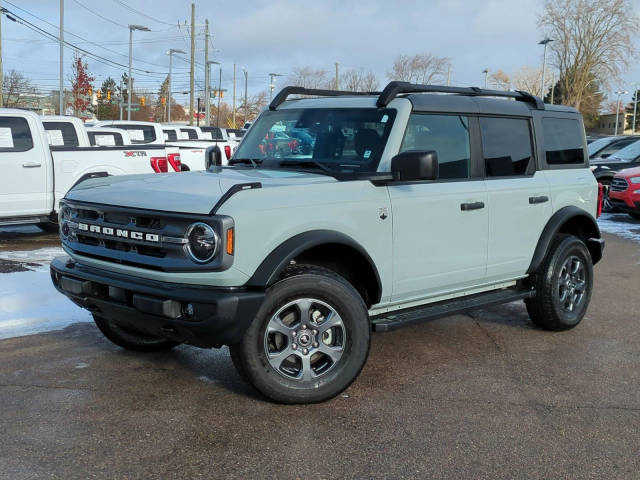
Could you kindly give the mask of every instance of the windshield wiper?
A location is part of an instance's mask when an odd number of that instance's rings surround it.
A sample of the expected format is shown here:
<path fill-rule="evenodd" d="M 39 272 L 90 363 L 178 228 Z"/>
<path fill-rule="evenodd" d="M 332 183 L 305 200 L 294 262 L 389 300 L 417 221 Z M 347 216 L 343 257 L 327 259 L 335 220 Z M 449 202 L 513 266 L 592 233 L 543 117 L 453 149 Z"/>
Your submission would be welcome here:
<path fill-rule="evenodd" d="M 250 164 L 255 168 L 260 164 L 262 163 L 262 159 L 241 158 L 239 159 L 230 159 L 228 163 L 230 165 L 238 164 L 241 163 Z"/>
<path fill-rule="evenodd" d="M 287 166 L 296 167 L 294 166 L 307 167 L 316 167 L 332 176 L 336 177 L 336 172 L 319 162 L 314 160 L 294 160 L 290 161 L 281 161 L 279 165 L 287 167 Z"/>

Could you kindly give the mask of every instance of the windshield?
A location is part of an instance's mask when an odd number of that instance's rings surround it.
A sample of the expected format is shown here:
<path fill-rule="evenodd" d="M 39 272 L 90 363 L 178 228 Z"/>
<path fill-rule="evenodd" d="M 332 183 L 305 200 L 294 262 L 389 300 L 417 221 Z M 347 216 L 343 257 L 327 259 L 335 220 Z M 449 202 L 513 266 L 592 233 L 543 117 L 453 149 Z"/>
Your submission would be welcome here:
<path fill-rule="evenodd" d="M 609 158 L 613 157 L 621 159 L 622 161 L 629 162 L 633 161 L 640 156 L 640 140 L 637 141 L 618 151 Z"/>
<path fill-rule="evenodd" d="M 616 137 L 604 137 L 606 138 L 601 138 L 594 141 L 588 144 L 587 148 L 589 156 L 592 156 L 597 153 L 608 145 L 616 139 Z"/>
<path fill-rule="evenodd" d="M 231 163 L 235 163 L 245 160 L 252 160 L 257 164 L 269 167 L 297 168 L 317 168 L 341 174 L 376 172 L 380 160 L 397 111 L 392 109 L 359 108 L 353 109 L 318 108 L 316 109 L 286 109 L 265 112 L 246 134 L 242 142 L 236 151 Z"/>

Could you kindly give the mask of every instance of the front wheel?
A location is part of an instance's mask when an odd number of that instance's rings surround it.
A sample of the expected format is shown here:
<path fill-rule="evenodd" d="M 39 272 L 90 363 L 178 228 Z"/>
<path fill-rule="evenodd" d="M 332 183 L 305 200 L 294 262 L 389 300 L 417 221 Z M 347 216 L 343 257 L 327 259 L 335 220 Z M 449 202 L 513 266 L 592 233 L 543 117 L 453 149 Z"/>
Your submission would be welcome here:
<path fill-rule="evenodd" d="M 539 270 L 533 276 L 533 280 L 536 290 L 536 296 L 525 301 L 529 315 L 534 324 L 544 329 L 558 331 L 567 330 L 576 326 L 584 317 L 591 298 L 593 282 L 593 268 L 591 256 L 584 242 L 580 239 L 572 235 L 562 235 L 557 237 Z"/>
<path fill-rule="evenodd" d="M 370 344 L 370 328 L 366 306 L 355 288 L 340 276 L 328 270 L 309 266 L 296 266 L 294 271 L 268 289 L 266 298 L 256 317 L 245 334 L 241 343 L 230 347 L 235 366 L 259 391 L 272 400 L 283 403 L 309 403 L 320 402 L 334 397 L 350 385 L 360 372 L 367 358 Z"/>

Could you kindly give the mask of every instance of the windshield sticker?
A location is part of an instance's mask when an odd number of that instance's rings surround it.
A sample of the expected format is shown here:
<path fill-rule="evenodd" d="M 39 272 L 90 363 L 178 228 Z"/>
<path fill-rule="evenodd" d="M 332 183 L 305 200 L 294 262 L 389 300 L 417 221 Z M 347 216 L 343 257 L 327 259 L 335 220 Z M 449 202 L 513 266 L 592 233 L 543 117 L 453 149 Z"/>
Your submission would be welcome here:
<path fill-rule="evenodd" d="M 363 157 L 366 159 L 370 158 L 372 152 L 370 151 L 372 150 L 366 150 L 364 153 Z"/>
<path fill-rule="evenodd" d="M 144 134 L 143 130 L 131 129 L 133 130 L 129 130 L 129 135 L 131 140 L 140 141 L 144 141 Z"/>
<path fill-rule="evenodd" d="M 387 114 L 385 114 L 380 121 L 380 123 L 387 123 L 388 119 L 389 118 Z"/>
<path fill-rule="evenodd" d="M 50 145 L 55 146 L 62 146 L 64 145 L 64 141 L 63 137 L 62 132 L 61 130 L 46 130 L 49 142 Z"/>
<path fill-rule="evenodd" d="M 0 128 L 0 148 L 13 148 L 14 146 L 11 128 Z"/>
<path fill-rule="evenodd" d="M 105 134 L 96 134 L 94 137 L 95 142 L 97 146 L 114 146 L 116 145 L 115 141 L 115 137 L 113 135 Z"/>

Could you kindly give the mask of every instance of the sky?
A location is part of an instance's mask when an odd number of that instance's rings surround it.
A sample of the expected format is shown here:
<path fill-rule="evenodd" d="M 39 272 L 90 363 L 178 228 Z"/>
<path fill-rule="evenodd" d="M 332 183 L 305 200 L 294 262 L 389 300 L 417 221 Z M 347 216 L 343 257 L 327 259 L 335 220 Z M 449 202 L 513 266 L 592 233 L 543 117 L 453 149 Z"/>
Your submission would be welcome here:
<path fill-rule="evenodd" d="M 267 90 L 270 72 L 286 75 L 278 79 L 276 90 L 283 86 L 294 68 L 308 66 L 334 73 L 336 61 L 341 71 L 359 69 L 375 71 L 383 86 L 395 56 L 429 53 L 450 58 L 452 63 L 451 84 L 462 86 L 483 86 L 485 68 L 492 72 L 499 69 L 511 74 L 523 66 L 536 67 L 542 65 L 542 46 L 536 44 L 544 37 L 535 21 L 542 12 L 543 0 L 433 0 L 411 1 L 368 0 L 364 1 L 330 0 L 247 0 L 236 2 L 196 1 L 196 88 L 204 89 L 204 21 L 210 21 L 209 59 L 221 62 L 223 88 L 232 90 L 233 64 L 237 64 L 237 96 L 243 95 L 244 85 L 242 67 L 247 69 L 249 96 Z M 109 75 L 118 81 L 128 62 L 128 24 L 139 24 L 150 28 L 152 32 L 134 32 L 133 66 L 151 73 L 134 72 L 135 88 L 156 92 L 168 71 L 168 48 L 190 50 L 190 32 L 191 0 L 65 0 L 65 40 L 124 66 L 109 66 L 88 58 L 89 70 L 96 78 L 96 87 Z M 14 69 L 25 74 L 42 91 L 56 89 L 58 84 L 59 52 L 57 44 L 4 17 L 2 21 L 2 55 L 4 72 Z M 3 7 L 57 36 L 59 20 L 59 0 L 0 0 Z M 177 101 L 188 104 L 188 95 L 179 94 L 189 88 L 189 55 L 174 55 L 172 90 Z M 622 88 L 631 92 L 640 78 L 640 65 L 636 63 L 611 89 Z M 65 84 L 69 85 L 73 49 L 67 47 L 64 60 Z M 218 85 L 219 67 L 212 66 L 212 86 Z M 635 10 L 640 12 L 640 0 L 631 0 Z"/>

